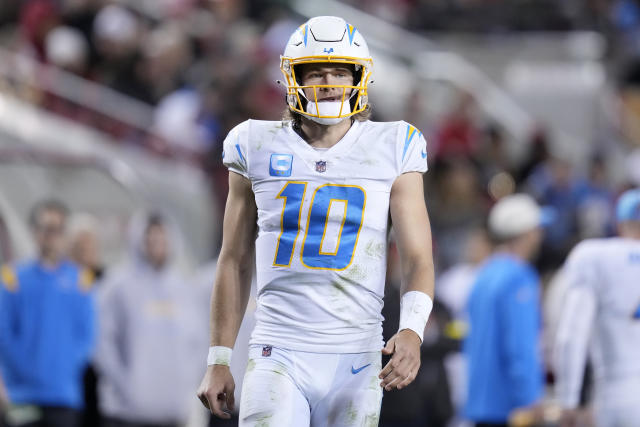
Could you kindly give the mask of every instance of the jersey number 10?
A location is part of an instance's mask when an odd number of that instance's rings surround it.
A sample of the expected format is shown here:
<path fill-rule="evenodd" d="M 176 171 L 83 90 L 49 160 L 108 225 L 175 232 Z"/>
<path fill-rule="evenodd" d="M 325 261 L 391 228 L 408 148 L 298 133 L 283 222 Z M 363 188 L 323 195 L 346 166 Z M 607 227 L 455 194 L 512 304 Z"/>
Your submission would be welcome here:
<path fill-rule="evenodd" d="M 306 232 L 302 241 L 301 262 L 305 267 L 313 269 L 344 270 L 351 264 L 362 225 L 366 200 L 366 195 L 364 189 L 358 186 L 348 185 L 327 184 L 317 187 L 312 197 L 307 218 Z M 281 217 L 281 231 L 278 239 L 273 266 L 290 267 L 300 229 L 300 223 L 302 215 L 302 209 L 307 183 L 291 181 L 286 183 L 275 198 L 284 199 Z M 339 229 L 335 251 L 331 252 L 323 251 L 323 243 L 327 230 L 331 205 L 335 202 L 344 202 L 344 211 Z"/>

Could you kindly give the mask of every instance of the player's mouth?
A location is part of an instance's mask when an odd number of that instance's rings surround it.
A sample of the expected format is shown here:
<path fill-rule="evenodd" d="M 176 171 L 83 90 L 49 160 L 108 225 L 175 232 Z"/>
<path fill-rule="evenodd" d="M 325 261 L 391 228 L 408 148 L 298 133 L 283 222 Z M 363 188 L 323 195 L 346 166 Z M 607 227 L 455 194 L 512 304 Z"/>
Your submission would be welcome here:
<path fill-rule="evenodd" d="M 342 98 L 337 96 L 333 96 L 335 97 L 328 97 L 320 98 L 319 97 L 318 102 L 336 102 L 341 101 Z"/>

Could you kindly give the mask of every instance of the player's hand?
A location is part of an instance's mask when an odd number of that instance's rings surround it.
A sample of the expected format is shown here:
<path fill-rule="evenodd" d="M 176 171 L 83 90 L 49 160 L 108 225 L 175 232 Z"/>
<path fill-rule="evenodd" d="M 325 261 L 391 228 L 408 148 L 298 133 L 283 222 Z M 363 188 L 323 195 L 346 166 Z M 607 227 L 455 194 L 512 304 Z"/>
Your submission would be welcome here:
<path fill-rule="evenodd" d="M 530 406 L 517 408 L 512 411 L 509 416 L 508 423 L 509 427 L 532 427 L 537 425 L 545 420 L 545 413 L 543 405 L 537 403 Z"/>
<path fill-rule="evenodd" d="M 559 427 L 574 427 L 578 426 L 578 422 L 580 417 L 580 412 L 576 409 L 563 409 L 562 412 L 559 423 L 558 422 Z"/>
<path fill-rule="evenodd" d="M 389 361 L 379 374 L 379 378 L 383 380 L 380 385 L 387 391 L 396 389 L 400 390 L 410 384 L 416 377 L 421 363 L 420 354 L 421 339 L 415 332 L 409 329 L 404 329 L 393 336 L 382 350 L 382 355 L 393 355 Z"/>
<path fill-rule="evenodd" d="M 232 376 L 229 367 L 224 365 L 211 365 L 208 368 L 197 392 L 198 397 L 205 407 L 211 411 L 211 413 L 221 418 L 229 419 L 231 416 L 229 412 L 234 410 L 234 396 L 235 384 Z"/>

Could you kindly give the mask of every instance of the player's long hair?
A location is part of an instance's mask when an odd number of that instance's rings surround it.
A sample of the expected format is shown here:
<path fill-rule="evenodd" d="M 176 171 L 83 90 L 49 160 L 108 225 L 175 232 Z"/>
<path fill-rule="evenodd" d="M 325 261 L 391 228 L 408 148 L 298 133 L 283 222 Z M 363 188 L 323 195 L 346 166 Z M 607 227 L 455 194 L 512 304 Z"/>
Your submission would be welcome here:
<path fill-rule="evenodd" d="M 284 111 L 282 117 L 282 122 L 291 122 L 293 129 L 300 129 L 302 123 L 302 119 L 303 115 L 297 112 L 293 111 L 287 107 Z M 369 120 L 371 116 L 371 112 L 372 110 L 370 102 L 364 110 L 349 117 L 353 120 L 356 120 L 362 122 Z"/>

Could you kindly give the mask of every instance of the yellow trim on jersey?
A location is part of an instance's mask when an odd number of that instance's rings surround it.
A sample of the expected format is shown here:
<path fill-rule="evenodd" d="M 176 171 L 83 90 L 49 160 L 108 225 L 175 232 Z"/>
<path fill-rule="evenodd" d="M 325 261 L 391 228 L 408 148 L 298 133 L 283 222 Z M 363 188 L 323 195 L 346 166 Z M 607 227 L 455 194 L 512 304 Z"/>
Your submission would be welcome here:
<path fill-rule="evenodd" d="M 334 256 L 337 255 L 340 244 L 343 229 L 346 219 L 347 213 L 348 199 L 335 199 L 331 198 L 329 202 L 329 206 L 325 218 L 325 222 L 322 236 L 319 247 L 319 254 L 324 255 L 330 255 Z M 322 251 L 324 239 L 326 234 L 327 227 L 329 220 L 329 215 L 331 211 L 331 206 L 334 201 L 344 201 L 344 211 L 341 223 L 338 234 L 338 238 L 336 246 L 334 252 L 324 252 Z"/>
<path fill-rule="evenodd" d="M 276 199 L 283 199 L 283 204 L 281 214 L 280 223 L 280 227 L 281 231 L 277 239 L 277 244 L 274 256 L 273 266 L 284 267 L 290 267 L 292 262 L 293 255 L 295 251 L 296 244 L 300 229 L 301 212 L 304 204 L 304 199 L 308 182 L 300 181 L 288 181 L 283 187 L 276 197 Z M 294 239 L 290 256 L 288 264 L 285 265 L 276 263 L 281 238 L 284 232 L 284 226 L 283 222 L 284 214 L 287 202 L 287 197 L 280 196 L 285 190 L 289 184 L 303 184 L 304 186 L 299 209 L 298 214 L 297 227 L 297 231 Z"/>
<path fill-rule="evenodd" d="M 95 273 L 91 269 L 87 268 L 83 268 L 79 273 L 79 282 L 81 290 L 86 291 L 84 292 L 91 290 L 95 281 Z"/>
<path fill-rule="evenodd" d="M 10 292 L 16 292 L 18 288 L 18 284 L 17 277 L 12 267 L 8 265 L 3 265 L 0 268 L 0 279 L 4 285 L 6 289 Z"/>

